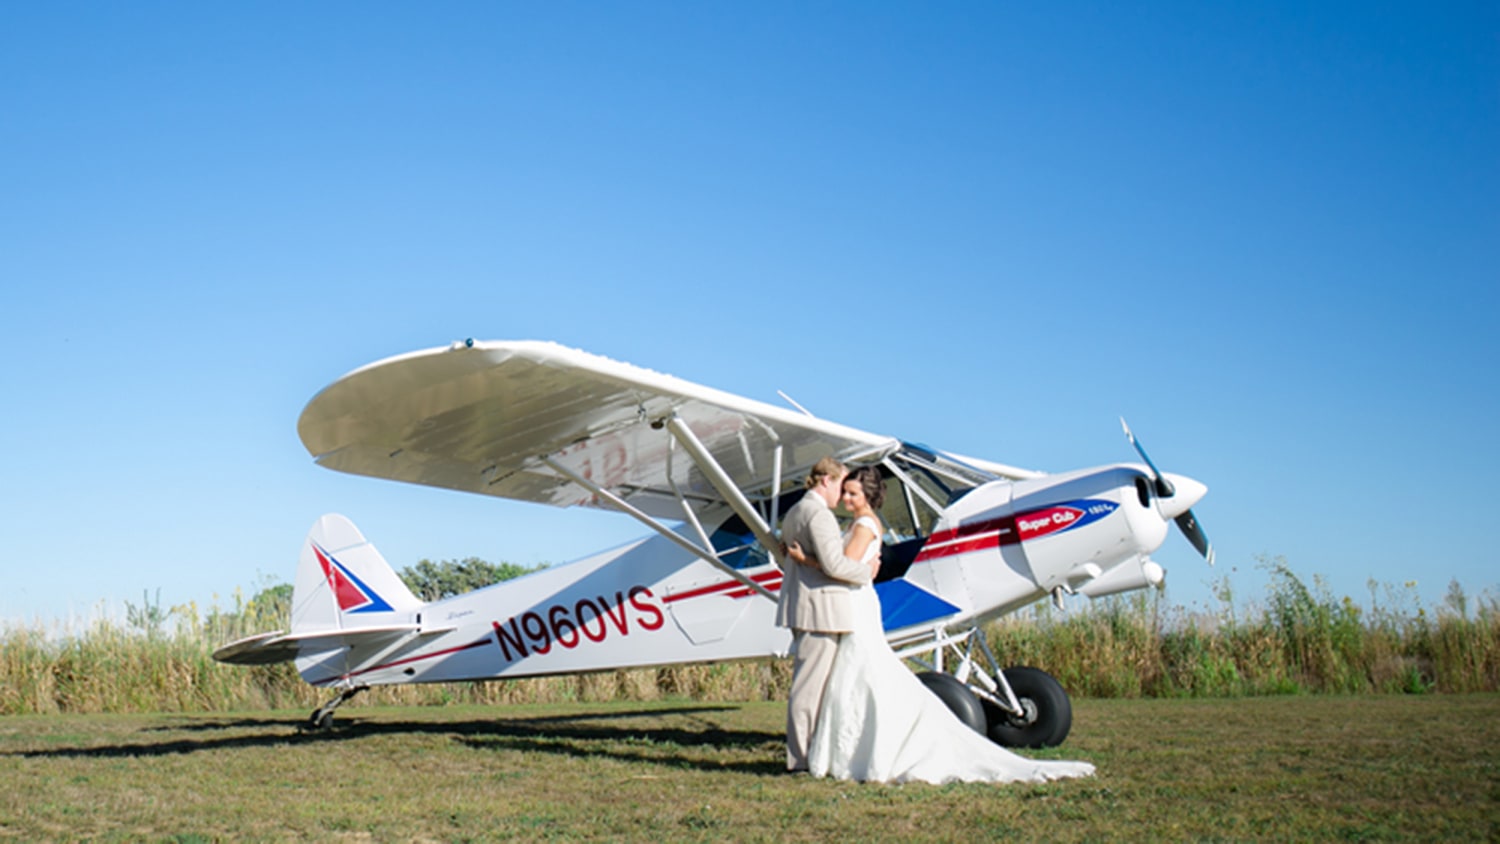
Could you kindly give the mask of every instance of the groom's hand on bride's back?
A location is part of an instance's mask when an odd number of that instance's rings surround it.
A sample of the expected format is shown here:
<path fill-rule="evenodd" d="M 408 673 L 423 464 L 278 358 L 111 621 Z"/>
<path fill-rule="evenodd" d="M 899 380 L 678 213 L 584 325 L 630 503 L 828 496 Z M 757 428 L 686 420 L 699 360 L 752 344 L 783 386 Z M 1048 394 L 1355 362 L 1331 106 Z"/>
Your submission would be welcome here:
<path fill-rule="evenodd" d="M 816 567 L 817 563 L 813 558 L 809 557 L 803 552 L 799 543 L 794 541 L 783 545 L 783 552 L 786 557 L 801 565 Z"/>

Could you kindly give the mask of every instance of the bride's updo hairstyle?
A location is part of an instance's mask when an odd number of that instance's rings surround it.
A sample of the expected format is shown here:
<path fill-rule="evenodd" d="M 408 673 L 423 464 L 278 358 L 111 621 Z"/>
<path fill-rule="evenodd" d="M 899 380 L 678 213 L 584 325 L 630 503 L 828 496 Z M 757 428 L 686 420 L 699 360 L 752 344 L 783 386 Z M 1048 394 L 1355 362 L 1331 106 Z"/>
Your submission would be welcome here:
<path fill-rule="evenodd" d="M 860 483 L 862 490 L 872 509 L 878 512 L 883 504 L 885 488 L 879 469 L 874 466 L 865 466 L 854 470 L 846 477 L 844 483 L 855 481 Z"/>
<path fill-rule="evenodd" d="M 822 457 L 814 466 L 804 481 L 804 488 L 809 490 L 816 486 L 825 477 L 832 477 L 836 478 L 845 473 L 845 466 L 832 457 Z"/>

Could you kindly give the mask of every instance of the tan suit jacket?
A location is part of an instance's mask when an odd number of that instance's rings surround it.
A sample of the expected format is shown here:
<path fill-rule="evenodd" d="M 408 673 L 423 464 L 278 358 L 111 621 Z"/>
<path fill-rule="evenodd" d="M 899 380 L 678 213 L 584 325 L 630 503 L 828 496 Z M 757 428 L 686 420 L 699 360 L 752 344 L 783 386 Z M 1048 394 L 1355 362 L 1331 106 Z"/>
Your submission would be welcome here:
<path fill-rule="evenodd" d="M 782 524 L 782 539 L 789 544 L 795 542 L 818 563 L 817 567 L 798 564 L 787 557 L 784 563 L 784 575 L 779 597 L 776 624 L 780 626 L 800 630 L 834 633 L 848 632 L 853 629 L 854 618 L 849 593 L 853 586 L 871 582 L 869 566 L 845 556 L 836 518 L 822 497 L 810 490 L 787 513 Z"/>

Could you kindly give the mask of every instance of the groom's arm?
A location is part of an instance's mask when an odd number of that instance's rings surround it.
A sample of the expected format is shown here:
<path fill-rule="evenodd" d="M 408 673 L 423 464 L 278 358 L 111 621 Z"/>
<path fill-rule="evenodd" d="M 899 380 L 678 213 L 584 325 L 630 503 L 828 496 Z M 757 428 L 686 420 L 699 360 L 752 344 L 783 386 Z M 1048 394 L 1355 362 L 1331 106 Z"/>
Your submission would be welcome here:
<path fill-rule="evenodd" d="M 809 526 L 809 530 L 816 559 L 821 570 L 831 578 L 851 583 L 862 584 L 871 582 L 871 573 L 869 567 L 844 555 L 843 540 L 839 533 L 836 519 L 830 511 L 822 510 L 814 516 Z"/>

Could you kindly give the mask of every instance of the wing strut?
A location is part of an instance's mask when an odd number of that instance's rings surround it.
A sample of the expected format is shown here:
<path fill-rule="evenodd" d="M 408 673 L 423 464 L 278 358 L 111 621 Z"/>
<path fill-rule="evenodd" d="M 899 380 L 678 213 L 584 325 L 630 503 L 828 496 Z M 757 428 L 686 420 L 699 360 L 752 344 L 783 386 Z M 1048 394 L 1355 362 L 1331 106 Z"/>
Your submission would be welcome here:
<path fill-rule="evenodd" d="M 681 418 L 674 414 L 665 420 L 666 427 L 678 442 L 683 445 L 700 470 L 740 518 L 745 522 L 762 546 L 779 566 L 784 568 L 780 555 L 780 543 L 772 534 L 769 527 L 744 494 L 707 450 L 702 443 Z M 779 465 L 776 470 L 779 477 Z"/>
<path fill-rule="evenodd" d="M 770 515 L 773 520 L 772 532 L 779 530 L 780 509 L 779 502 L 782 479 L 782 469 L 783 445 L 778 441 L 774 449 L 773 462 L 773 470 Z"/>
<path fill-rule="evenodd" d="M 778 533 L 780 516 L 779 500 L 781 491 L 784 447 L 781 438 L 773 428 L 754 416 L 747 416 L 747 420 L 759 427 L 774 444 L 771 466 L 772 473 L 770 507 L 768 513 L 770 520 L 768 531 L 774 535 Z"/>
<path fill-rule="evenodd" d="M 554 461 L 544 454 L 539 460 L 553 470 L 608 501 L 620 510 L 636 519 L 689 552 L 719 569 L 752 590 L 774 601 L 778 600 L 777 596 L 739 571 L 727 565 L 709 548 L 699 547 L 668 528 L 656 519 L 640 510 L 617 495 Z"/>
<path fill-rule="evenodd" d="M 672 462 L 676 450 L 669 447 L 667 451 L 667 467 L 666 478 L 668 483 L 679 503 L 686 518 L 698 536 L 702 548 L 713 550 L 716 557 L 718 549 L 714 547 L 711 539 L 691 506 L 675 481 Z"/>

